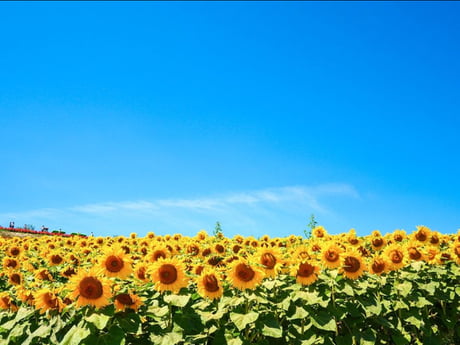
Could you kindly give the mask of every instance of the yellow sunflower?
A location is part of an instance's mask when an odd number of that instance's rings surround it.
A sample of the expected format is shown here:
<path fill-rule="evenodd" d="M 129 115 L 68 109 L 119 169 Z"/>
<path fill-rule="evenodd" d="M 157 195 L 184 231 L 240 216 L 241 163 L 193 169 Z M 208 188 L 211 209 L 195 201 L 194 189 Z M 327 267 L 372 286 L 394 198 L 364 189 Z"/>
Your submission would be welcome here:
<path fill-rule="evenodd" d="M 295 264 L 291 266 L 291 276 L 296 277 L 296 282 L 302 285 L 309 285 L 313 283 L 318 279 L 318 275 L 320 271 L 320 266 L 316 265 L 314 261 L 310 260 L 309 261 L 303 260 L 299 260 Z"/>
<path fill-rule="evenodd" d="M 416 241 L 410 241 L 404 246 L 406 247 L 409 258 L 414 261 L 419 261 L 424 260 L 424 254 L 420 247 L 419 248 L 419 243 Z"/>
<path fill-rule="evenodd" d="M 316 226 L 312 231 L 312 236 L 316 238 L 322 238 L 326 237 L 327 233 L 326 229 L 322 226 Z"/>
<path fill-rule="evenodd" d="M 403 230 L 395 230 L 391 236 L 392 240 L 395 242 L 402 242 L 406 237 L 406 232 Z"/>
<path fill-rule="evenodd" d="M 124 311 L 127 309 L 131 309 L 137 311 L 139 307 L 143 304 L 141 298 L 135 294 L 134 294 L 130 292 L 126 293 L 120 293 L 115 296 L 114 300 L 114 304 L 117 311 Z"/>
<path fill-rule="evenodd" d="M 109 299 L 112 298 L 110 281 L 103 277 L 103 273 L 101 269 L 93 268 L 89 270 L 80 270 L 77 274 L 72 276 L 68 285 L 68 289 L 72 291 L 70 296 L 77 300 L 76 303 L 77 307 L 87 305 L 91 305 L 97 308 L 103 307 L 109 304 Z"/>
<path fill-rule="evenodd" d="M 155 288 L 160 292 L 165 291 L 171 291 L 175 293 L 179 292 L 181 288 L 188 286 L 188 280 L 185 274 L 185 268 L 183 263 L 179 261 L 175 258 L 168 258 L 166 259 L 160 259 L 155 262 L 151 267 L 149 271 L 150 275 L 152 279 L 155 284 Z"/>
<path fill-rule="evenodd" d="M 425 243 L 429 238 L 431 231 L 428 227 L 424 226 L 417 226 L 417 231 L 414 233 L 413 233 L 411 237 L 416 240 L 420 242 Z"/>
<path fill-rule="evenodd" d="M 378 275 L 381 275 L 390 271 L 390 266 L 388 261 L 389 260 L 382 256 L 374 256 L 371 260 L 368 266 L 369 270 L 370 273 Z"/>
<path fill-rule="evenodd" d="M 8 282 L 12 285 L 22 285 L 23 279 L 23 277 L 21 273 L 20 272 L 10 271 L 8 276 L 9 276 Z"/>
<path fill-rule="evenodd" d="M 202 271 L 200 276 L 196 278 L 197 288 L 198 293 L 204 298 L 215 299 L 221 297 L 223 293 L 223 289 L 221 281 L 220 276 L 213 268 L 209 268 Z"/>
<path fill-rule="evenodd" d="M 254 289 L 260 284 L 264 277 L 264 272 L 260 269 L 245 259 L 234 260 L 231 264 L 229 272 L 228 271 L 229 276 L 228 278 L 232 286 L 241 290 L 250 289 Z"/>
<path fill-rule="evenodd" d="M 388 261 L 390 265 L 390 269 L 392 270 L 396 270 L 400 269 L 406 265 L 407 261 L 407 257 L 406 252 L 401 245 L 400 245 L 396 243 L 394 244 L 389 245 L 391 246 L 386 247 L 383 253 L 384 256 Z"/>
<path fill-rule="evenodd" d="M 379 251 L 383 249 L 386 244 L 386 240 L 384 237 L 377 235 L 376 236 L 372 236 L 370 240 L 371 245 L 374 251 Z"/>
<path fill-rule="evenodd" d="M 119 248 L 111 248 L 106 251 L 105 254 L 100 261 L 100 266 L 106 276 L 111 277 L 117 277 L 123 279 L 127 278 L 132 272 L 132 264 L 131 260 L 125 253 L 123 249 Z"/>
<path fill-rule="evenodd" d="M 138 262 L 135 267 L 134 270 L 134 276 L 139 280 L 143 282 L 148 282 L 147 271 L 148 269 L 146 264 L 142 262 Z"/>
<path fill-rule="evenodd" d="M 362 276 L 367 269 L 367 267 L 360 254 L 357 250 L 351 249 L 342 255 L 342 265 L 340 271 L 344 276 L 350 279 L 357 279 Z"/>
<path fill-rule="evenodd" d="M 2 263 L 3 268 L 6 269 L 10 269 L 8 268 L 14 269 L 18 269 L 20 268 L 20 264 L 18 260 L 14 258 L 10 257 L 4 257 Z"/>
<path fill-rule="evenodd" d="M 14 312 L 18 310 L 17 304 L 15 302 L 10 296 L 8 292 L 4 291 L 6 292 L 0 292 L 0 309 L 9 310 L 10 310 Z"/>
<path fill-rule="evenodd" d="M 47 257 L 48 257 L 48 261 L 51 266 L 54 266 L 59 265 L 65 262 L 65 260 L 63 256 L 57 251 L 52 251 L 54 252 L 49 253 Z"/>
<path fill-rule="evenodd" d="M 58 296 L 55 291 L 45 288 L 41 289 L 34 293 L 34 304 L 36 309 L 40 311 L 40 314 L 44 314 L 47 310 L 53 310 L 62 311 L 64 305 L 62 301 Z"/>
<path fill-rule="evenodd" d="M 267 277 L 272 277 L 272 278 L 276 277 L 280 270 L 283 265 L 282 257 L 277 248 L 267 248 L 261 247 L 256 255 L 259 259 L 259 262 Z"/>
<path fill-rule="evenodd" d="M 453 260 L 459 265 L 460 265 L 460 241 L 456 241 L 451 245 L 450 249 Z"/>
<path fill-rule="evenodd" d="M 341 255 L 343 251 L 342 249 L 335 244 L 331 242 L 329 244 L 325 244 L 322 249 L 321 252 L 320 257 L 322 264 L 326 267 L 330 269 L 332 269 L 340 267 L 341 263 Z"/>

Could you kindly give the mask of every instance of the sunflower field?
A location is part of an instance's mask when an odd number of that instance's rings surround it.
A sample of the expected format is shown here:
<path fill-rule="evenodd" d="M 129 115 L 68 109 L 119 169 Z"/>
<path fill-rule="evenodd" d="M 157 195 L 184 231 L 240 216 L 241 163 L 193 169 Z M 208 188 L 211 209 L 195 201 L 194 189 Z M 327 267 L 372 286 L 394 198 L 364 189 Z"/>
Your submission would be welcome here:
<path fill-rule="evenodd" d="M 311 239 L 293 235 L 284 238 L 224 237 L 221 233 L 211 237 L 203 230 L 194 237 L 175 235 L 158 236 L 151 232 L 142 238 L 133 233 L 128 237 L 24 237 L 0 238 L 0 345 L 13 344 L 107 345 L 180 344 L 292 344 L 296 345 L 321 344 L 460 344 L 460 234 L 445 235 L 419 225 L 411 235 L 399 229 L 383 236 L 378 230 L 367 236 L 359 238 L 354 230 L 337 235 L 331 235 L 322 227 L 313 228 Z"/>

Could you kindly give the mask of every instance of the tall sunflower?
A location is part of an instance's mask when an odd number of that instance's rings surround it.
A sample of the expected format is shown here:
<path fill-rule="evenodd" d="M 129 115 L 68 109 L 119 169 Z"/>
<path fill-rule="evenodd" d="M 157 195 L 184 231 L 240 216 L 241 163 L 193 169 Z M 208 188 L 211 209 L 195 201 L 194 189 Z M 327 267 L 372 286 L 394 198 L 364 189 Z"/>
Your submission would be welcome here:
<path fill-rule="evenodd" d="M 132 264 L 131 260 L 125 253 L 122 248 L 110 248 L 105 251 L 105 255 L 101 258 L 100 262 L 100 266 L 106 276 L 111 277 L 117 277 L 123 279 L 127 278 L 132 272 Z"/>
<path fill-rule="evenodd" d="M 363 274 L 367 269 L 367 267 L 359 252 L 356 250 L 352 249 L 344 253 L 342 259 L 342 265 L 340 271 L 344 276 L 350 279 L 356 279 L 363 275 Z"/>
<path fill-rule="evenodd" d="M 200 276 L 196 278 L 197 288 L 198 293 L 204 298 L 215 299 L 221 297 L 223 293 L 223 289 L 221 281 L 220 276 L 213 268 L 209 268 L 202 271 Z"/>
<path fill-rule="evenodd" d="M 229 276 L 228 278 L 232 286 L 237 288 L 241 290 L 250 289 L 254 289 L 260 284 L 264 277 L 264 272 L 256 266 L 250 263 L 245 259 L 240 259 L 232 262 L 230 267 Z"/>
<path fill-rule="evenodd" d="M 151 278 L 155 284 L 155 288 L 159 291 L 171 291 L 175 293 L 179 292 L 181 288 L 188 286 L 188 280 L 185 274 L 185 269 L 184 264 L 175 258 L 168 258 L 166 259 L 160 259 L 155 262 L 151 267 L 149 271 Z"/>
<path fill-rule="evenodd" d="M 68 287 L 71 292 L 70 296 L 77 300 L 76 303 L 77 307 L 87 305 L 91 305 L 97 308 L 103 307 L 109 304 L 109 299 L 112 297 L 110 281 L 103 277 L 103 272 L 99 269 L 93 268 L 89 270 L 82 270 L 71 277 L 69 282 Z"/>
<path fill-rule="evenodd" d="M 305 260 L 300 260 L 296 261 L 296 263 L 291 266 L 291 276 L 294 276 L 296 278 L 296 282 L 302 285 L 309 285 L 313 283 L 318 279 L 318 275 L 320 271 L 320 267 L 312 260 L 307 260 L 303 259 Z"/>
<path fill-rule="evenodd" d="M 259 258 L 259 262 L 267 277 L 276 277 L 283 264 L 282 258 L 280 253 L 277 248 L 269 248 L 261 247 L 255 256 Z"/>
<path fill-rule="evenodd" d="M 369 270 L 370 273 L 378 275 L 381 275 L 390 271 L 390 266 L 387 258 L 386 258 L 382 256 L 374 256 L 371 260 L 368 266 Z"/>
<path fill-rule="evenodd" d="M 407 261 L 407 257 L 406 252 L 402 246 L 396 243 L 394 244 L 390 244 L 392 245 L 386 247 L 383 253 L 384 257 L 387 259 L 390 265 L 390 269 L 393 270 L 397 270 L 402 268 L 406 265 Z"/>
<path fill-rule="evenodd" d="M 321 253 L 320 256 L 321 261 L 324 266 L 330 269 L 332 269 L 340 267 L 341 263 L 341 255 L 343 251 L 342 249 L 335 244 L 331 242 L 322 247 Z"/>

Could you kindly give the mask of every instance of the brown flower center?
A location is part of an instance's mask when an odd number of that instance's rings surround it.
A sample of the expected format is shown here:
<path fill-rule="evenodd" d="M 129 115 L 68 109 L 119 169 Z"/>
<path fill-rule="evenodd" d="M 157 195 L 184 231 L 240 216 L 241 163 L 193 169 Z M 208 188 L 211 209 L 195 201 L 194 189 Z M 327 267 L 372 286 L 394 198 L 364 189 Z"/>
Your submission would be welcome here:
<path fill-rule="evenodd" d="M 54 296 L 54 294 L 48 292 L 43 296 L 43 300 L 47 306 L 51 309 L 58 309 L 59 307 L 58 299 Z"/>
<path fill-rule="evenodd" d="M 439 243 L 439 239 L 438 236 L 434 235 L 430 238 L 430 243 L 433 244 L 437 244 Z"/>
<path fill-rule="evenodd" d="M 66 269 L 63 273 L 63 274 L 65 277 L 69 277 L 77 273 L 75 272 L 74 268 L 70 267 Z"/>
<path fill-rule="evenodd" d="M 354 238 L 350 238 L 349 241 L 350 244 L 355 245 L 359 243 L 359 240 L 358 239 L 353 237 Z"/>
<path fill-rule="evenodd" d="M 336 262 L 339 258 L 339 254 L 334 250 L 327 250 L 325 254 L 325 259 L 330 262 Z"/>
<path fill-rule="evenodd" d="M 164 250 L 157 250 L 153 253 L 153 257 L 154 261 L 156 261 L 161 258 L 166 258 L 166 254 L 162 251 Z"/>
<path fill-rule="evenodd" d="M 219 290 L 219 287 L 217 278 L 212 274 L 210 275 L 205 275 L 203 279 L 204 286 L 207 291 L 211 292 L 215 292 Z"/>
<path fill-rule="evenodd" d="M 314 266 L 308 263 L 300 263 L 297 272 L 297 276 L 306 277 L 310 277 L 314 272 Z"/>
<path fill-rule="evenodd" d="M 265 268 L 269 269 L 273 269 L 277 262 L 276 258 L 273 254 L 269 253 L 264 253 L 261 257 L 261 264 L 266 267 Z"/>
<path fill-rule="evenodd" d="M 393 235 L 395 236 L 393 237 L 395 241 L 400 242 L 403 240 L 403 236 L 399 234 L 395 234 L 397 235 Z"/>
<path fill-rule="evenodd" d="M 422 256 L 420 252 L 419 252 L 417 248 L 413 247 L 412 247 L 408 249 L 409 257 L 413 260 L 420 260 Z"/>
<path fill-rule="evenodd" d="M 21 276 L 17 273 L 13 273 L 10 277 L 11 280 L 14 284 L 19 285 L 21 282 Z"/>
<path fill-rule="evenodd" d="M 249 282 L 250 281 L 254 278 L 255 274 L 254 270 L 248 265 L 246 264 L 241 263 L 236 266 L 236 273 L 239 279 L 245 282 Z"/>
<path fill-rule="evenodd" d="M 79 286 L 79 291 L 81 296 L 88 299 L 96 299 L 100 298 L 103 294 L 103 288 L 102 284 L 97 278 L 93 277 L 85 277 L 80 281 Z"/>
<path fill-rule="evenodd" d="M 145 275 L 146 271 L 146 268 L 144 267 L 140 267 L 137 271 L 137 276 L 140 280 L 144 280 L 146 279 Z"/>
<path fill-rule="evenodd" d="M 18 264 L 18 262 L 16 260 L 12 259 L 8 259 L 6 263 L 6 266 L 12 268 L 16 268 Z"/>
<path fill-rule="evenodd" d="M 384 271 L 385 267 L 385 262 L 382 260 L 375 260 L 372 265 L 372 270 L 376 273 L 380 273 Z"/>
<path fill-rule="evenodd" d="M 160 282 L 164 284 L 170 284 L 174 283 L 177 279 L 177 271 L 175 266 L 171 264 L 163 264 L 159 269 Z"/>
<path fill-rule="evenodd" d="M 121 293 L 123 294 L 118 294 L 115 298 L 118 302 L 124 305 L 130 306 L 134 304 L 134 302 L 130 295 L 125 293 Z"/>
<path fill-rule="evenodd" d="M 115 273 L 120 271 L 123 268 L 124 264 L 123 260 L 119 257 L 114 255 L 112 255 L 108 257 L 105 262 L 105 266 L 108 271 L 111 272 Z"/>
<path fill-rule="evenodd" d="M 10 251 L 10 252 L 12 256 L 16 256 L 20 254 L 20 252 L 19 248 L 15 247 L 13 247 Z"/>
<path fill-rule="evenodd" d="M 344 261 L 344 265 L 343 269 L 348 272 L 353 273 L 357 272 L 360 269 L 361 265 L 360 261 L 355 257 L 351 256 L 347 256 Z"/>
<path fill-rule="evenodd" d="M 383 239 L 379 237 L 377 237 L 372 240 L 372 242 L 373 246 L 378 248 L 382 246 L 384 243 Z"/>
<path fill-rule="evenodd" d="M 215 250 L 219 253 L 223 253 L 225 250 L 224 246 L 220 245 L 222 244 L 218 244 L 215 246 Z"/>
<path fill-rule="evenodd" d="M 51 261 L 52 263 L 57 265 L 61 263 L 63 260 L 63 259 L 60 255 L 56 254 L 57 255 L 52 255 L 51 257 Z"/>
<path fill-rule="evenodd" d="M 417 240 L 422 242 L 426 240 L 427 239 L 427 235 L 426 234 L 424 231 L 418 231 L 415 236 Z"/>
<path fill-rule="evenodd" d="M 402 262 L 403 258 L 403 253 L 402 253 L 398 250 L 392 250 L 389 255 L 392 262 L 397 264 Z"/>

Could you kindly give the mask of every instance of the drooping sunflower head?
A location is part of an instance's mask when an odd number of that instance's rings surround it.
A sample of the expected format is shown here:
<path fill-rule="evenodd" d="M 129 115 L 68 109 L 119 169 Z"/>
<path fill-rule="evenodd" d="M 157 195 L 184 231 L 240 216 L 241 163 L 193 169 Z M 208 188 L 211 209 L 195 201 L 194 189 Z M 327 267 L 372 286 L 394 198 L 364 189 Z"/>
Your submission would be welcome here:
<path fill-rule="evenodd" d="M 109 248 L 105 253 L 99 262 L 100 267 L 104 273 L 108 277 L 117 277 L 123 279 L 127 278 L 132 272 L 132 262 L 130 258 L 126 255 L 123 249 L 119 248 Z"/>
<path fill-rule="evenodd" d="M 231 264 L 228 278 L 232 286 L 241 290 L 249 289 L 253 290 L 260 284 L 264 277 L 264 272 L 254 264 L 245 259 L 234 260 Z"/>
<path fill-rule="evenodd" d="M 220 274 L 216 273 L 218 272 L 211 268 L 207 268 L 202 270 L 201 274 L 196 278 L 197 288 L 198 293 L 204 298 L 215 299 L 220 298 L 223 293 L 223 288 Z"/>
<path fill-rule="evenodd" d="M 342 259 L 342 263 L 340 271 L 344 276 L 350 279 L 357 279 L 362 276 L 365 271 L 367 270 L 367 266 L 358 250 L 350 249 L 343 254 Z"/>
<path fill-rule="evenodd" d="M 103 307 L 109 304 L 109 300 L 112 296 L 111 291 L 111 284 L 109 280 L 103 277 L 103 271 L 97 268 L 93 268 L 89 270 L 80 270 L 77 274 L 72 276 L 68 284 L 68 289 L 72 291 L 70 296 L 76 299 L 76 303 L 77 307 L 87 305 L 91 305 L 97 308 Z"/>
<path fill-rule="evenodd" d="M 166 259 L 160 259 L 155 262 L 151 267 L 149 271 L 152 280 L 155 284 L 155 288 L 160 292 L 165 291 L 171 291 L 175 293 L 179 292 L 181 288 L 187 287 L 188 283 L 188 279 L 185 274 L 185 269 L 184 264 L 175 258 L 168 258 Z"/>
<path fill-rule="evenodd" d="M 370 261 L 369 265 L 368 265 L 370 273 L 378 275 L 381 275 L 390 271 L 390 266 L 387 258 L 379 255 L 378 256 L 374 256 Z"/>
<path fill-rule="evenodd" d="M 44 314 L 47 310 L 53 310 L 62 311 L 64 305 L 61 299 L 57 294 L 56 291 L 51 290 L 46 288 L 37 291 L 34 295 L 34 300 L 33 298 L 34 304 L 36 309 L 40 311 L 40 314 Z"/>
<path fill-rule="evenodd" d="M 119 293 L 114 297 L 114 301 L 115 307 L 117 311 L 124 311 L 127 309 L 131 309 L 137 311 L 139 307 L 143 304 L 141 297 L 131 292 L 126 292 L 128 293 Z"/>
<path fill-rule="evenodd" d="M 332 269 L 340 267 L 341 263 L 341 255 L 343 251 L 341 248 L 332 242 L 329 242 L 329 243 L 323 246 L 320 256 L 322 264 L 326 267 L 330 269 Z"/>

